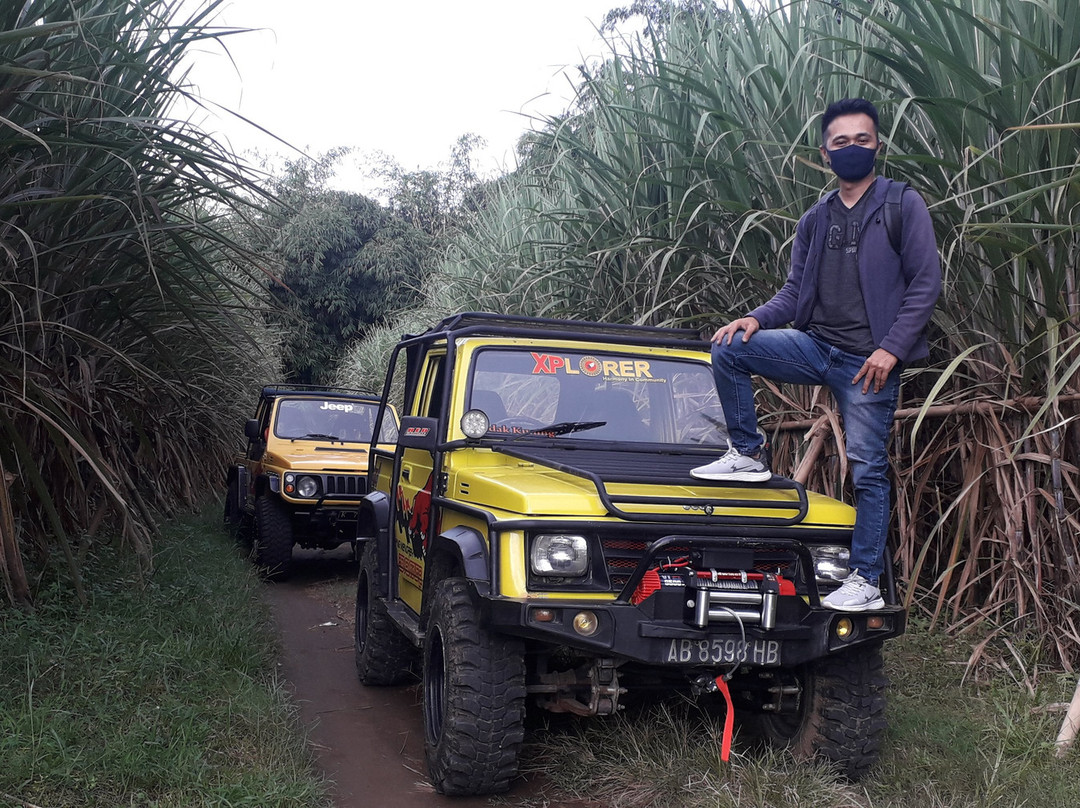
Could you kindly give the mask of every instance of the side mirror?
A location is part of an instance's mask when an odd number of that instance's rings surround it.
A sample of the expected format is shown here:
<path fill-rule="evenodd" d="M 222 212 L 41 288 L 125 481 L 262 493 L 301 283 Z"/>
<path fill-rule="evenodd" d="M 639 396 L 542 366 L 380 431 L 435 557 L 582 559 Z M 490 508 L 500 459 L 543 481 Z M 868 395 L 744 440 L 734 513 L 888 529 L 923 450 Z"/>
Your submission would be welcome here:
<path fill-rule="evenodd" d="M 437 444 L 436 436 L 438 424 L 438 420 L 434 418 L 411 416 L 401 418 L 397 442 L 399 447 L 430 450 L 434 451 Z"/>
<path fill-rule="evenodd" d="M 244 433 L 249 440 L 255 440 L 260 437 L 259 422 L 255 419 L 250 419 L 245 422 Z"/>

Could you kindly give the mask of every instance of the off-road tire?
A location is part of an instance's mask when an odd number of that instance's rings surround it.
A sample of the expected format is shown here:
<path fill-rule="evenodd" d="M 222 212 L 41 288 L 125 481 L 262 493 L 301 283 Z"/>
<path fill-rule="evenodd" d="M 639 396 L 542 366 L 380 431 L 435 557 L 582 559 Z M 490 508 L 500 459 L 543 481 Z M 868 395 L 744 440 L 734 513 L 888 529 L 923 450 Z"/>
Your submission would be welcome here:
<path fill-rule="evenodd" d="M 247 518 L 240 506 L 238 481 L 235 477 L 229 481 L 224 504 L 223 523 L 226 532 L 230 539 L 239 543 L 246 543 L 250 541 L 250 527 L 247 523 Z"/>
<path fill-rule="evenodd" d="M 267 579 L 277 581 L 287 579 L 292 571 L 292 552 L 294 541 L 289 513 L 276 497 L 268 493 L 257 497 L 255 508 L 254 560 L 261 574 Z"/>
<path fill-rule="evenodd" d="M 356 597 L 355 644 L 355 661 L 358 678 L 366 686 L 387 686 L 399 684 L 415 676 L 418 654 L 417 650 L 391 621 L 384 602 L 378 597 L 374 583 L 377 570 L 376 544 L 371 540 L 364 542 L 361 554 Z"/>
<path fill-rule="evenodd" d="M 885 716 L 887 679 L 883 672 L 882 647 L 878 644 L 858 647 L 802 666 L 794 673 L 802 689 L 799 709 L 794 712 L 778 714 L 762 713 L 756 717 L 753 728 L 769 745 L 790 749 L 798 760 L 806 761 L 816 758 L 828 759 L 848 779 L 856 781 L 865 775 L 877 760 L 887 724 Z"/>
<path fill-rule="evenodd" d="M 437 791 L 449 795 L 480 795 L 506 791 L 518 770 L 518 758 L 524 735 L 525 689 L 524 649 L 521 642 L 496 636 L 482 628 L 465 579 L 456 577 L 439 582 L 434 589 L 423 652 L 423 707 L 425 731 L 425 750 L 430 778 Z"/>

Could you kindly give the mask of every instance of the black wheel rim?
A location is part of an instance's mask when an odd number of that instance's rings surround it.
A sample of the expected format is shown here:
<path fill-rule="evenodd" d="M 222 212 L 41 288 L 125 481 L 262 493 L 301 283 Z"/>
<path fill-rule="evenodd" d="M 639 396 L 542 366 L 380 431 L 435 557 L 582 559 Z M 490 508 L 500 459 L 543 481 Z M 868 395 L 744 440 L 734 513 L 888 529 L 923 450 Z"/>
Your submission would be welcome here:
<path fill-rule="evenodd" d="M 368 583 L 366 575 L 361 574 L 359 579 L 356 598 L 355 638 L 357 649 L 362 651 L 366 644 L 366 637 L 368 625 Z"/>
<path fill-rule="evenodd" d="M 437 744 L 441 736 L 444 715 L 446 678 L 444 649 L 441 634 L 436 626 L 432 626 L 431 646 L 427 658 L 424 686 L 425 713 L 425 728 L 429 741 L 433 744 Z"/>
<path fill-rule="evenodd" d="M 761 720 L 774 740 L 789 743 L 799 736 L 807 717 L 808 703 L 810 696 L 807 686 L 808 682 L 808 677 L 805 671 L 800 671 L 795 675 L 796 682 L 802 691 L 797 709 L 793 711 L 780 713 L 762 713 Z"/>

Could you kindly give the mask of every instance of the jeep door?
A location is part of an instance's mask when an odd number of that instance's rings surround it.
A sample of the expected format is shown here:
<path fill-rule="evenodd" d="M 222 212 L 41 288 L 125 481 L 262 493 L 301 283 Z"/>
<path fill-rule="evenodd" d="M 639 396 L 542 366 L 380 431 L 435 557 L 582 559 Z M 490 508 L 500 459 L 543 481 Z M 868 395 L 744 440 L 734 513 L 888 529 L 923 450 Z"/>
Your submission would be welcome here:
<path fill-rule="evenodd" d="M 433 506 L 435 463 L 435 448 L 440 430 L 439 421 L 444 405 L 445 352 L 428 352 L 414 401 L 408 403 L 408 411 L 417 415 L 402 419 L 398 440 L 398 474 L 394 497 L 394 541 L 397 558 L 398 596 L 419 615 L 424 571 L 424 558 L 433 530 L 437 529 L 438 515 Z"/>
<path fill-rule="evenodd" d="M 244 463 L 248 470 L 246 487 L 240 493 L 240 508 L 253 517 L 258 481 L 264 472 L 263 460 L 267 447 L 270 419 L 275 399 L 260 398 L 255 415 L 251 422 L 255 426 L 247 436 L 248 442 L 245 454 Z"/>

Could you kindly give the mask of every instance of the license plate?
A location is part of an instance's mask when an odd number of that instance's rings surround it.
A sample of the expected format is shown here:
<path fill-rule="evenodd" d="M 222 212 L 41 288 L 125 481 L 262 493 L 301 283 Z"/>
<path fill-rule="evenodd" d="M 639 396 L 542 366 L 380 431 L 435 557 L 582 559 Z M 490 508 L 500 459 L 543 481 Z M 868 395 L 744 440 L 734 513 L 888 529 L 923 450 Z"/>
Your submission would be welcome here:
<path fill-rule="evenodd" d="M 666 663 L 692 665 L 733 663 L 737 661 L 755 665 L 776 666 L 781 665 L 780 644 L 779 640 L 766 640 L 758 639 L 746 641 L 732 638 L 713 638 L 700 640 L 684 639 L 672 639 L 663 661 Z"/>

